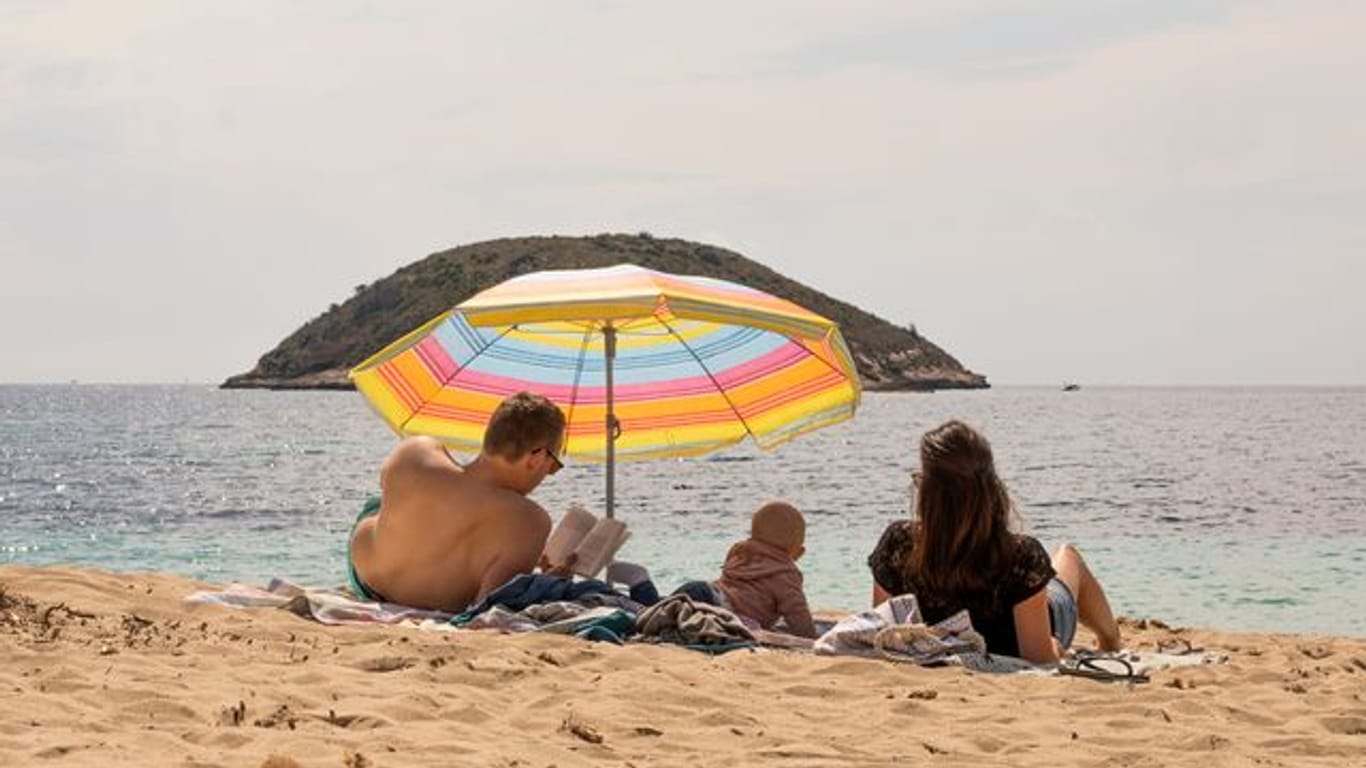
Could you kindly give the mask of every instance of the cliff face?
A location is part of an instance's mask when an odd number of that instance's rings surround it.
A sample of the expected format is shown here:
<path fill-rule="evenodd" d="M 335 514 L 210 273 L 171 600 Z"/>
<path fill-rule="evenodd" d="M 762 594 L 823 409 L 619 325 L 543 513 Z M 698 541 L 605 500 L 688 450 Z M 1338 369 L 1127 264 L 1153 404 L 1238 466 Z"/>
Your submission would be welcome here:
<path fill-rule="evenodd" d="M 533 237 L 497 240 L 463 246 L 429 256 L 367 286 L 360 286 L 352 297 L 305 324 L 262 357 L 251 371 L 226 379 L 224 388 L 351 388 L 346 371 L 398 337 L 481 290 L 517 275 L 541 270 L 603 267 L 625 262 L 660 271 L 708 276 L 744 284 L 792 301 L 839 323 L 867 390 L 922 390 L 988 387 L 985 377 L 965 369 L 958 361 L 911 329 L 904 329 L 794 281 L 731 251 L 677 239 L 657 239 L 644 234 L 582 237 Z"/>

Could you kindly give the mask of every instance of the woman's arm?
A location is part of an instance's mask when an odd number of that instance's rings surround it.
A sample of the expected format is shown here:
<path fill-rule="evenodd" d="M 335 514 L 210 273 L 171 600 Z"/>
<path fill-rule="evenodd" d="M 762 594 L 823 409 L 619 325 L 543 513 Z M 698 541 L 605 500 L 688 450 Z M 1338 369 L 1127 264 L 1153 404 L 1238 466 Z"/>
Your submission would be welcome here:
<path fill-rule="evenodd" d="M 1047 664 L 1057 663 L 1062 657 L 1051 633 L 1048 605 L 1047 588 L 1037 590 L 1035 594 L 1015 605 L 1013 609 L 1017 641 L 1021 657 L 1034 663 Z"/>

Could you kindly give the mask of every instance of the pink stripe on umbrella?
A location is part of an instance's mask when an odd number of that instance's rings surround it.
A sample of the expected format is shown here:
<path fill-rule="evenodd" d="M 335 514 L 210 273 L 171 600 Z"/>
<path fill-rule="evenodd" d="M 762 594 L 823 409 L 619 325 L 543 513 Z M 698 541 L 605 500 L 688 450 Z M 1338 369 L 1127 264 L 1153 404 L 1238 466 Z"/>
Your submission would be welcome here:
<path fill-rule="evenodd" d="M 412 348 L 436 381 L 445 383 L 458 371 L 459 367 L 450 356 L 437 337 L 433 335 L 428 337 Z"/>

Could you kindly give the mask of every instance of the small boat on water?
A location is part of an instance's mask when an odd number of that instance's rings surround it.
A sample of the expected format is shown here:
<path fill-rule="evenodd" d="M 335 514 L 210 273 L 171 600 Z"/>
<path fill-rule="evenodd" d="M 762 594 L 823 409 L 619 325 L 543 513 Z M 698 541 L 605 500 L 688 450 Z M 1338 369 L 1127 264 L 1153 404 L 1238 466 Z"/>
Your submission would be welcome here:
<path fill-rule="evenodd" d="M 1071 392 L 1080 390 L 1080 385 L 1073 383 L 1064 383 L 1062 386 L 1062 391 L 1067 392 Z"/>

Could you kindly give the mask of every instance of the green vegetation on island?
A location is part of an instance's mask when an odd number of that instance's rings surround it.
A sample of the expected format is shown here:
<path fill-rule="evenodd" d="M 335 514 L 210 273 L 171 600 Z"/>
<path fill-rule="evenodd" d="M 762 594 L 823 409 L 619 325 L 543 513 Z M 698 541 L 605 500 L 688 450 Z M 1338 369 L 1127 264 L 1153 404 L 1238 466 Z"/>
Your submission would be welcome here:
<path fill-rule="evenodd" d="M 540 270 L 594 268 L 628 262 L 659 271 L 705 276 L 737 282 L 792 301 L 838 322 L 854 357 L 866 390 L 928 390 L 952 388 L 986 388 L 986 377 L 965 369 L 956 359 L 909 327 L 900 327 L 790 279 L 732 251 L 677 239 L 660 239 L 643 232 L 637 235 L 606 234 L 586 237 L 532 237 L 501 239 L 462 246 L 428 256 L 368 285 L 358 286 L 353 296 L 303 325 L 262 357 L 251 371 L 226 379 L 222 387 L 289 389 L 352 388 L 347 376 L 349 369 L 403 334 L 484 289 L 515 276 Z"/>

